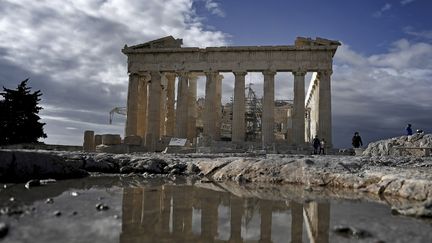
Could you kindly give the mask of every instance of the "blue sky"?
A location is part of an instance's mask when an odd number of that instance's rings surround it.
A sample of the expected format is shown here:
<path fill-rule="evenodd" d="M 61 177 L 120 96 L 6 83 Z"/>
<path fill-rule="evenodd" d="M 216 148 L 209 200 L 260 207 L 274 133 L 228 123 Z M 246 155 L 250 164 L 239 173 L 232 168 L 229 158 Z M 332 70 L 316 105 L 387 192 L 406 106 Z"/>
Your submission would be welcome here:
<path fill-rule="evenodd" d="M 275 0 L 265 1 L 243 0 L 231 1 L 218 1 L 222 14 L 214 14 L 206 15 L 203 22 L 230 35 L 228 39 L 229 43 L 235 45 L 273 45 L 282 44 L 294 39 L 298 36 L 320 36 L 340 40 L 351 45 L 354 50 L 367 54 L 385 52 L 390 44 L 394 41 L 402 38 L 419 39 L 414 36 L 407 34 L 408 30 L 419 32 L 431 29 L 432 21 L 431 14 L 432 2 L 427 0 L 397 1 L 367 0 L 363 1 L 351 0 L 333 0 L 329 1 L 315 0 L 301 0 L 293 1 Z M 205 1 L 195 3 L 199 12 L 205 12 Z"/>
<path fill-rule="evenodd" d="M 432 129 L 432 103 L 430 98 L 432 91 L 432 1 L 424 0 L 355 0 L 305 0 L 299 1 L 265 0 L 128 0 L 0 0 L 0 85 L 12 88 L 29 76 L 31 86 L 43 91 L 41 116 L 46 123 L 47 143 L 81 144 L 84 130 L 94 130 L 98 133 L 123 133 L 124 121 L 123 117 L 116 117 L 112 125 L 108 125 L 108 113 L 113 107 L 126 105 L 127 81 L 126 58 L 120 51 L 124 44 L 133 45 L 169 35 L 183 39 L 186 46 L 261 45 L 292 45 L 297 36 L 320 37 L 338 40 L 343 43 L 335 55 L 332 80 L 333 130 L 334 143 L 338 147 L 349 147 L 353 131 L 359 131 L 366 143 L 403 134 L 406 123 L 411 122 L 415 129 L 420 128 L 430 133 Z M 276 99 L 292 98 L 292 74 L 279 72 L 276 78 Z M 225 102 L 233 93 L 233 75 L 226 72 L 223 85 Z M 262 88 L 262 76 L 258 73 L 250 73 L 245 81 L 254 82 L 258 94 Z M 203 95 L 204 80 L 198 83 L 199 95 Z"/>

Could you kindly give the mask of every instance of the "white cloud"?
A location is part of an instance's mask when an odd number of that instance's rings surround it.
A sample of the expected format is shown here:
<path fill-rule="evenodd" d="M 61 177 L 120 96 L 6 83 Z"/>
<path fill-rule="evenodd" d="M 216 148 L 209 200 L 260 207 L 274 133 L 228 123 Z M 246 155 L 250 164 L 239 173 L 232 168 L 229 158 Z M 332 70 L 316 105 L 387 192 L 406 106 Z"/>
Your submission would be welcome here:
<path fill-rule="evenodd" d="M 419 42 L 415 43 L 402 39 L 393 43 L 387 52 L 367 56 L 356 52 L 349 45 L 343 44 L 336 53 L 332 81 L 332 106 L 335 127 L 337 132 L 333 134 L 341 145 L 341 139 L 351 136 L 356 129 L 367 135 L 365 141 L 373 141 L 384 137 L 399 136 L 403 134 L 403 127 L 408 123 L 413 123 L 417 127 L 430 131 L 430 113 L 432 109 L 430 98 L 432 91 L 432 84 L 430 80 L 432 73 L 432 44 Z"/>
<path fill-rule="evenodd" d="M 383 13 L 390 10 L 392 6 L 391 4 L 387 3 L 385 5 L 381 7 L 381 9 L 377 11 L 374 14 L 373 12 L 373 17 L 379 18 L 380 17 L 381 17 Z"/>
<path fill-rule="evenodd" d="M 432 30 L 415 31 L 411 26 L 406 26 L 408 27 L 403 28 L 403 32 L 406 34 L 423 39 L 432 39 Z"/>
<path fill-rule="evenodd" d="M 400 5 L 406 5 L 411 3 L 415 1 L 416 0 L 403 0 L 399 2 L 402 4 Z"/>
<path fill-rule="evenodd" d="M 207 10 L 213 14 L 214 14 L 220 17 L 225 17 L 225 13 L 220 7 L 218 3 L 212 0 L 204 0 L 205 2 L 205 6 Z"/>
<path fill-rule="evenodd" d="M 122 0 L 45 0 L 36 1 L 30 0 L 17 1 L 11 0 L 2 0 L 0 7 L 0 64 L 8 64 L 0 68 L 14 67 L 17 71 L 13 76 L 22 80 L 28 76 L 21 77 L 23 71 L 31 74 L 31 82 L 43 91 L 42 103 L 45 108 L 42 112 L 45 122 L 54 120 L 56 125 L 47 125 L 48 143 L 51 137 L 58 137 L 59 130 L 69 127 L 85 130 L 92 115 L 98 119 L 94 118 L 90 122 L 95 126 L 99 123 L 105 123 L 107 119 L 98 113 L 107 113 L 113 106 L 125 106 L 127 82 L 126 57 L 120 51 L 125 44 L 131 45 L 170 35 L 176 38 L 182 38 L 185 46 L 222 46 L 227 44 L 227 35 L 220 31 L 210 30 L 202 23 L 202 19 L 193 7 L 193 0 L 131 0 L 126 2 Z M 223 14 L 218 3 L 207 0 L 208 10 L 215 14 Z M 90 114 L 79 111 L 83 109 L 88 110 Z M 21 80 L 9 80 L 10 84 Z M 63 109 L 53 109 L 59 106 Z M 70 114 L 77 114 L 75 118 Z M 116 130 L 123 130 L 119 126 Z"/>
<path fill-rule="evenodd" d="M 367 56 L 358 54 L 347 45 L 342 45 L 337 52 L 335 56 L 335 65 L 334 78 L 335 88 L 350 88 L 353 93 L 337 92 L 333 94 L 346 96 L 355 99 L 359 95 L 365 94 L 365 95 L 395 103 L 408 103 L 414 105 L 425 104 L 429 104 L 430 96 L 432 92 L 432 85 L 428 85 L 432 71 L 432 45 L 425 43 L 411 43 L 404 39 L 402 39 L 393 43 L 387 53 L 378 54 Z M 415 96 L 409 95 L 414 93 Z M 356 97 L 351 96 L 355 94 Z"/>

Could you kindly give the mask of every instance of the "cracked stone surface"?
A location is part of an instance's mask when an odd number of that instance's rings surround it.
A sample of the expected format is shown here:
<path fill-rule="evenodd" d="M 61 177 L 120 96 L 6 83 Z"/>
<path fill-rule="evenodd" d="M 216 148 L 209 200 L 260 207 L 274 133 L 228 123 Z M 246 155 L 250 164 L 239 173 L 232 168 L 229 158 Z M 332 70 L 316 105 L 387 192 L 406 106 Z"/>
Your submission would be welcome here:
<path fill-rule="evenodd" d="M 7 181 L 10 177 L 9 172 L 13 170 L 14 180 L 20 180 L 24 182 L 31 179 L 42 179 L 55 177 L 59 179 L 83 176 L 75 171 L 111 173 L 130 173 L 165 176 L 171 175 L 194 176 L 204 176 L 207 180 L 219 182 L 230 182 L 240 184 L 272 184 L 276 185 L 297 184 L 313 188 L 320 187 L 344 189 L 348 189 L 358 193 L 368 193 L 380 196 L 398 197 L 410 200 L 425 201 L 432 198 L 432 157 L 422 157 L 424 158 L 391 156 L 381 157 L 372 157 L 300 155 L 285 155 L 273 154 L 265 156 L 250 157 L 246 154 L 189 154 L 181 155 L 148 153 L 126 154 L 121 155 L 72 152 L 1 150 L 0 155 L 0 180 Z"/>

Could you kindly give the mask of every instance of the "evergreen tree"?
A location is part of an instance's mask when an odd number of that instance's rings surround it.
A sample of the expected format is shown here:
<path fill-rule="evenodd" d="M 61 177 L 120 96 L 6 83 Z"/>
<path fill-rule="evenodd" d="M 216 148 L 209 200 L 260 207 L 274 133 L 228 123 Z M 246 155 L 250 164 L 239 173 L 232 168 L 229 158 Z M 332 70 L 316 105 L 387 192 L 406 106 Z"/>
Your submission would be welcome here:
<path fill-rule="evenodd" d="M 19 84 L 16 90 L 8 89 L 3 86 L 3 90 L 0 94 L 3 98 L 0 102 L 0 145 L 24 143 L 34 143 L 40 138 L 45 138 L 47 137 L 43 130 L 45 123 L 41 123 L 38 114 L 42 107 L 38 106 L 39 101 L 42 94 L 40 90 L 31 93 L 31 87 L 27 87 L 28 78 Z"/>

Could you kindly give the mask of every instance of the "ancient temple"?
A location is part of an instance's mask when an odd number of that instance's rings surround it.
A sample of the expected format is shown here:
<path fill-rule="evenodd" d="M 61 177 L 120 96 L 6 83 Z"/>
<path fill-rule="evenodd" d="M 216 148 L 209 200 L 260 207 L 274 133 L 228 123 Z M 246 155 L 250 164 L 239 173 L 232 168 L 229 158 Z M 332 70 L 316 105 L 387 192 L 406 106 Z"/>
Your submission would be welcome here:
<path fill-rule="evenodd" d="M 231 138 L 233 143 L 243 143 L 246 136 L 245 102 L 245 77 L 248 72 L 262 72 L 264 84 L 262 107 L 261 139 L 263 147 L 273 145 L 277 142 L 275 138 L 275 94 L 274 85 L 275 75 L 279 72 L 291 72 L 294 77 L 294 98 L 292 108 L 292 121 L 286 141 L 293 145 L 302 146 L 316 135 L 326 140 L 330 148 L 332 143 L 331 100 L 331 78 L 333 57 L 340 42 L 319 38 L 314 39 L 298 37 L 294 45 L 278 46 L 232 46 L 199 48 L 195 47 L 182 47 L 182 40 L 169 36 L 142 44 L 124 47 L 122 51 L 128 58 L 128 68 L 129 80 L 127 106 L 127 118 L 125 132 L 125 139 L 130 136 L 139 136 L 149 151 L 155 151 L 161 138 L 166 137 L 188 138 L 191 142 L 197 137 L 196 130 L 197 108 L 197 76 L 206 76 L 203 118 L 203 137 L 216 141 L 220 139 L 221 129 L 221 97 L 223 77 L 219 72 L 233 72 L 235 79 L 232 112 Z M 313 72 L 313 79 L 306 94 L 305 77 L 307 72 Z"/>

